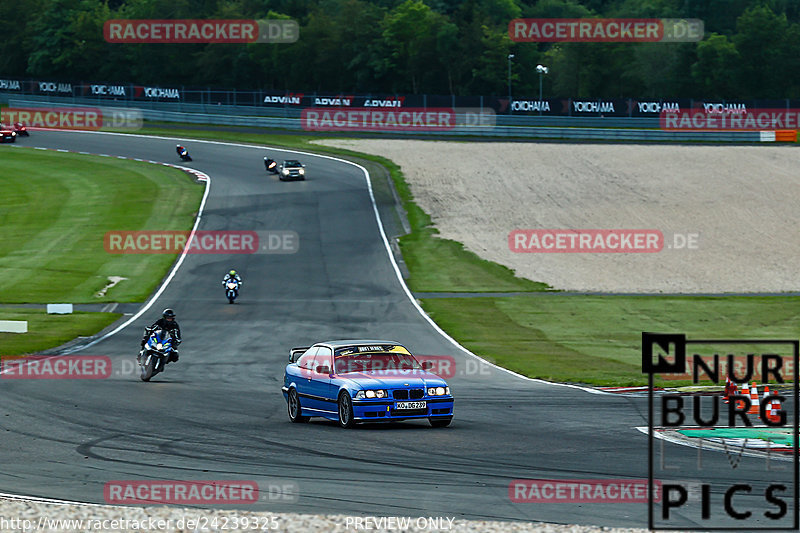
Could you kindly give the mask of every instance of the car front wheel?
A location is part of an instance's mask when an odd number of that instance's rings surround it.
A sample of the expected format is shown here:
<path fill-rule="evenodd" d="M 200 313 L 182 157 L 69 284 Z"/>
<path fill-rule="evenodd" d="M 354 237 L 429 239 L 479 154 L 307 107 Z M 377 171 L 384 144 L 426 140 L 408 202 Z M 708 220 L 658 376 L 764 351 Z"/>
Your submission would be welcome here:
<path fill-rule="evenodd" d="M 301 423 L 309 421 L 309 416 L 301 416 L 301 407 L 297 390 L 293 388 L 288 391 L 288 415 L 290 420 L 295 423 Z"/>
<path fill-rule="evenodd" d="M 344 428 L 352 428 L 355 424 L 351 397 L 345 392 L 341 392 L 338 400 L 339 422 L 340 426 Z"/>

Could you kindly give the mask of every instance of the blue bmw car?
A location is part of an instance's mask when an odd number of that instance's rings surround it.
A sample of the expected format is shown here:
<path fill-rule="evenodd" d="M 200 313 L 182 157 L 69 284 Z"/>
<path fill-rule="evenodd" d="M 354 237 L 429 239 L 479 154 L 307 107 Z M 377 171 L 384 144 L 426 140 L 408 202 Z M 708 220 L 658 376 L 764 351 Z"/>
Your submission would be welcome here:
<path fill-rule="evenodd" d="M 438 376 L 429 372 L 430 363 L 420 364 L 405 347 L 394 341 L 378 340 L 339 340 L 319 343 L 309 347 L 291 348 L 282 390 L 288 406 L 288 416 L 293 423 L 307 422 L 312 415 L 336 421 L 344 428 L 349 428 L 360 422 L 380 422 L 427 418 L 433 427 L 447 427 L 453 419 L 454 399 L 446 382 Z"/>

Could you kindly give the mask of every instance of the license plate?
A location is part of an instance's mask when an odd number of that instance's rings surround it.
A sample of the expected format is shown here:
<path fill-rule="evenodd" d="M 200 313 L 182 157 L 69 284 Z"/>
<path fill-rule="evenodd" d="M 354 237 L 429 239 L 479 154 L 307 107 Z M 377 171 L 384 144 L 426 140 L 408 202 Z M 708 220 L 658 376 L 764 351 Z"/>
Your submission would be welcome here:
<path fill-rule="evenodd" d="M 409 410 L 422 409 L 426 408 L 426 401 L 418 401 L 414 402 L 396 402 L 396 410 Z"/>

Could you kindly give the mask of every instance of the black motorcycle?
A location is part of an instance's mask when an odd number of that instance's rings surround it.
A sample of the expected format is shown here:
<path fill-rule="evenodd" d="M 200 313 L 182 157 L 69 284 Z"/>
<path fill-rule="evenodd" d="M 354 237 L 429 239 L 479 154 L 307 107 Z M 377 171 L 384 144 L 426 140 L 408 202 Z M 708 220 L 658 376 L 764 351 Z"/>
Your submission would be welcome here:
<path fill-rule="evenodd" d="M 265 157 L 264 160 L 265 167 L 266 171 L 275 174 L 279 173 L 278 172 L 277 166 L 277 161 L 267 157 Z"/>

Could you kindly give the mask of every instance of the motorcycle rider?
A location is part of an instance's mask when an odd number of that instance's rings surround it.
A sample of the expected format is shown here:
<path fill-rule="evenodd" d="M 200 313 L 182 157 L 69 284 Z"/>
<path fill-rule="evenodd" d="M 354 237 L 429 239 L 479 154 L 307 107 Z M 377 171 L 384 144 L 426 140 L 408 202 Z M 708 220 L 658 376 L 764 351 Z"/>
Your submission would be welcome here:
<path fill-rule="evenodd" d="M 186 148 L 179 144 L 177 145 L 176 146 L 176 151 L 178 156 L 181 157 L 182 155 L 182 153 L 185 149 Z"/>
<path fill-rule="evenodd" d="M 141 342 L 142 351 L 147 340 L 154 330 L 161 329 L 170 334 L 173 340 L 173 349 L 166 363 L 173 362 L 177 362 L 179 358 L 179 354 L 177 348 L 182 341 L 180 327 L 175 319 L 176 315 L 172 308 L 167 308 L 162 312 L 162 317 L 155 322 L 150 327 L 146 327 L 143 338 Z M 142 353 L 140 350 L 140 358 Z"/>
<path fill-rule="evenodd" d="M 242 283 L 241 277 L 239 275 L 236 270 L 230 270 L 224 277 L 222 281 L 223 286 L 224 286 L 228 283 L 227 282 L 231 280 L 235 280 L 240 286 Z"/>
<path fill-rule="evenodd" d="M 264 157 L 264 162 L 266 170 L 270 171 L 277 167 L 277 162 L 272 159 L 268 157 Z M 270 166 L 274 164 L 276 166 L 271 169 Z"/>

